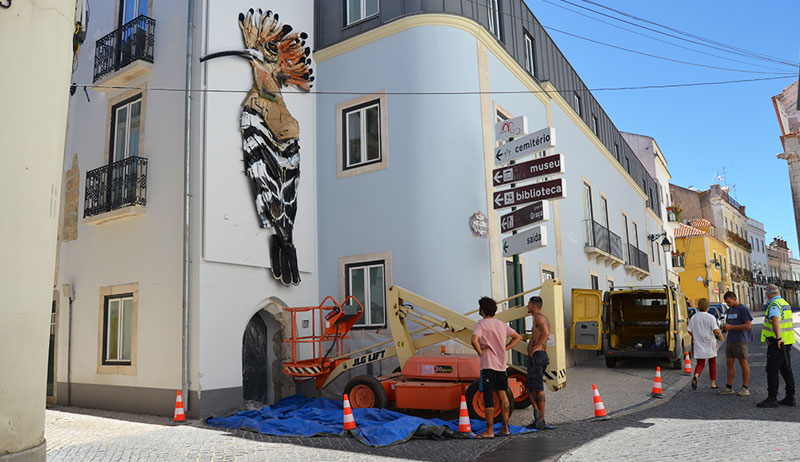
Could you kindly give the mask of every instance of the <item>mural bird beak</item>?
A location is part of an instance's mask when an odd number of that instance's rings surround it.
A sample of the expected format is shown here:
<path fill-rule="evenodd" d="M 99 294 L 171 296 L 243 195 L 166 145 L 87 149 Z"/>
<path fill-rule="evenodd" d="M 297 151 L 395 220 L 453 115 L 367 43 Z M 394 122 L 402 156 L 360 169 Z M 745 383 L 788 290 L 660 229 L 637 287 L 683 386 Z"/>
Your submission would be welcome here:
<path fill-rule="evenodd" d="M 254 49 L 249 48 L 242 50 L 234 50 L 222 51 L 208 54 L 200 58 L 200 62 L 205 62 L 205 61 L 221 57 L 232 56 L 236 56 L 244 58 L 250 60 L 255 60 L 264 61 L 263 53 L 259 51 Z"/>

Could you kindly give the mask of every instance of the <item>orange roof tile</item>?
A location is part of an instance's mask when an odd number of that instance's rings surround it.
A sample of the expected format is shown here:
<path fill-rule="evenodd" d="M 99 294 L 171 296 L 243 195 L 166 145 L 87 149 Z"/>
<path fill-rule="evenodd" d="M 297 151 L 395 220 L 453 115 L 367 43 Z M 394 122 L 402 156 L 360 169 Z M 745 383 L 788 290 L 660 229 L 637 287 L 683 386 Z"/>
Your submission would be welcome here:
<path fill-rule="evenodd" d="M 712 224 L 709 220 L 702 218 L 698 218 L 700 219 L 694 219 L 689 222 L 689 226 L 696 228 L 705 227 L 709 227 L 713 226 Z"/>
<path fill-rule="evenodd" d="M 679 228 L 675 231 L 674 236 L 677 238 L 683 238 L 688 237 L 708 235 L 708 233 L 696 228 L 683 223 L 681 223 Z"/>

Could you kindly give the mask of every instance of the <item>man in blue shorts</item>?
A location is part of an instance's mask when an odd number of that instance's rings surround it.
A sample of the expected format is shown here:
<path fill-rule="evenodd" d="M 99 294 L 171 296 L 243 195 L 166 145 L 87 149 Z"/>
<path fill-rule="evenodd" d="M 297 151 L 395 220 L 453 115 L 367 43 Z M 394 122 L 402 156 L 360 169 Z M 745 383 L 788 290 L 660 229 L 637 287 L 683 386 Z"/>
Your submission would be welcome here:
<path fill-rule="evenodd" d="M 541 430 L 545 428 L 545 408 L 544 375 L 545 369 L 550 362 L 546 350 L 546 346 L 550 333 L 550 327 L 548 319 L 542 314 L 542 307 L 543 301 L 541 297 L 535 296 L 528 301 L 528 312 L 533 316 L 533 326 L 531 336 L 528 342 L 528 356 L 526 360 L 527 372 L 527 386 L 530 400 L 534 408 L 534 421 L 526 427 Z"/>

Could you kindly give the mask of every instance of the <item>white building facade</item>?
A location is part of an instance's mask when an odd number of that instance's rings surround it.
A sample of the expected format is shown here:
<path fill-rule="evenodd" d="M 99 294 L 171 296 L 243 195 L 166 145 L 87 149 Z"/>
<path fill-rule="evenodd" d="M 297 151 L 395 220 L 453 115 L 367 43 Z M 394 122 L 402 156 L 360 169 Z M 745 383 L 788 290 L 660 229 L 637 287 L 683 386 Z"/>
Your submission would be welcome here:
<path fill-rule="evenodd" d="M 255 5 L 242 1 L 195 1 L 190 100 L 180 89 L 185 89 L 186 5 L 155 1 L 96 5 L 89 35 L 95 42 L 81 51 L 75 82 L 94 82 L 89 102 L 81 89 L 72 97 L 67 142 L 67 189 L 76 193 L 65 205 L 61 250 L 57 287 L 69 283 L 76 296 L 57 295 L 54 402 L 171 415 L 176 389 L 188 389 L 188 415 L 205 415 L 239 406 L 248 398 L 270 403 L 295 391 L 295 384 L 280 372 L 289 328 L 281 307 L 317 306 L 326 295 L 340 300 L 354 294 L 367 309 L 346 345 L 361 349 L 388 338 L 386 289 L 395 283 L 460 312 L 473 311 L 481 295 L 502 299 L 513 294 L 511 259 L 502 256 L 499 216 L 511 211 L 493 209 L 494 125 L 500 119 L 526 115 L 530 129 L 555 128 L 557 144 L 545 154 L 562 154 L 566 172 L 547 179 L 563 179 L 564 198 L 547 202 L 546 247 L 520 255 L 523 289 L 537 288 L 546 277 L 564 281 L 566 320 L 570 320 L 570 289 L 665 284 L 669 260 L 649 236 L 664 232 L 664 193 L 524 3 L 510 0 L 479 6 L 467 0 L 434 5 L 408 1 L 277 0 L 268 7 L 296 32 L 306 31 L 305 45 L 313 63 L 314 93 L 285 89 L 281 95 L 299 128 L 300 171 L 294 237 L 301 284 L 287 287 L 272 277 L 269 247 L 272 230 L 261 228 L 242 154 L 241 106 L 253 84 L 252 60 L 230 54 L 200 63 L 200 56 L 245 48 L 237 17 Z M 124 43 L 107 68 L 92 67 L 108 34 Z M 186 165 L 182 152 L 189 152 L 188 241 L 183 230 Z M 468 220 L 476 214 L 486 216 L 486 237 L 476 237 Z M 182 359 L 183 306 L 188 307 L 188 360 Z M 389 372 L 397 363 L 369 364 L 361 373 Z M 570 365 L 586 356 L 568 353 Z M 506 15 L 513 8 L 525 17 Z"/>
<path fill-rule="evenodd" d="M 770 271 L 765 241 L 766 233 L 762 223 L 752 218 L 747 218 L 747 234 L 752 248 L 751 255 L 751 269 L 754 282 L 753 287 L 753 294 L 751 302 L 751 308 L 757 310 L 762 310 L 767 301 L 766 293 L 767 279 L 770 275 Z"/>

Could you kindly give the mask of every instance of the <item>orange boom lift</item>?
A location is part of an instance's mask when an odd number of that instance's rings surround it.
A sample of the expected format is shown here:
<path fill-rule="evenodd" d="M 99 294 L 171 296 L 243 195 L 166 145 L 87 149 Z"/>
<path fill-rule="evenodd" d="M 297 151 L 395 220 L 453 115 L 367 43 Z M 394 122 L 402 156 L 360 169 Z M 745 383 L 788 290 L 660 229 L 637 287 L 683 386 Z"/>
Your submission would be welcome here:
<path fill-rule="evenodd" d="M 399 409 L 451 410 L 459 408 L 461 395 L 465 395 L 471 418 L 485 418 L 482 395 L 479 389 L 479 358 L 474 354 L 446 354 L 442 345 L 442 354 L 417 354 L 418 350 L 450 339 L 471 349 L 470 340 L 477 320 L 470 318 L 477 310 L 462 314 L 431 301 L 398 286 L 391 286 L 387 292 L 387 318 L 392 338 L 368 347 L 345 353 L 343 340 L 365 309 L 352 295 L 341 304 L 327 296 L 318 307 L 286 308 L 291 317 L 292 335 L 284 341 L 291 344 L 292 360 L 283 364 L 283 373 L 298 378 L 314 378 L 318 389 L 324 388 L 343 373 L 362 366 L 396 356 L 401 366 L 392 374 L 378 377 L 363 375 L 352 378 L 344 388 L 353 408 L 383 408 L 392 404 Z M 556 328 L 547 343 L 547 351 L 551 361 L 545 376 L 548 387 L 554 392 L 566 386 L 564 330 Z M 543 300 L 543 309 L 552 326 L 563 326 L 563 289 L 560 280 L 550 279 L 538 287 L 500 301 L 498 305 L 526 294 L 538 291 Z M 527 394 L 525 369 L 510 364 L 508 368 L 509 386 L 508 394 L 513 408 L 521 409 L 530 405 Z M 527 317 L 527 307 L 521 306 L 497 312 L 495 317 L 506 323 Z M 298 314 L 311 311 L 312 318 L 310 335 L 298 335 Z M 524 355 L 527 351 L 527 343 L 525 339 L 513 348 Z M 413 322 L 423 327 L 412 332 L 408 330 L 407 322 Z M 300 359 L 300 349 L 304 352 L 311 359 Z M 500 414 L 500 406 L 495 406 L 495 414 Z"/>

